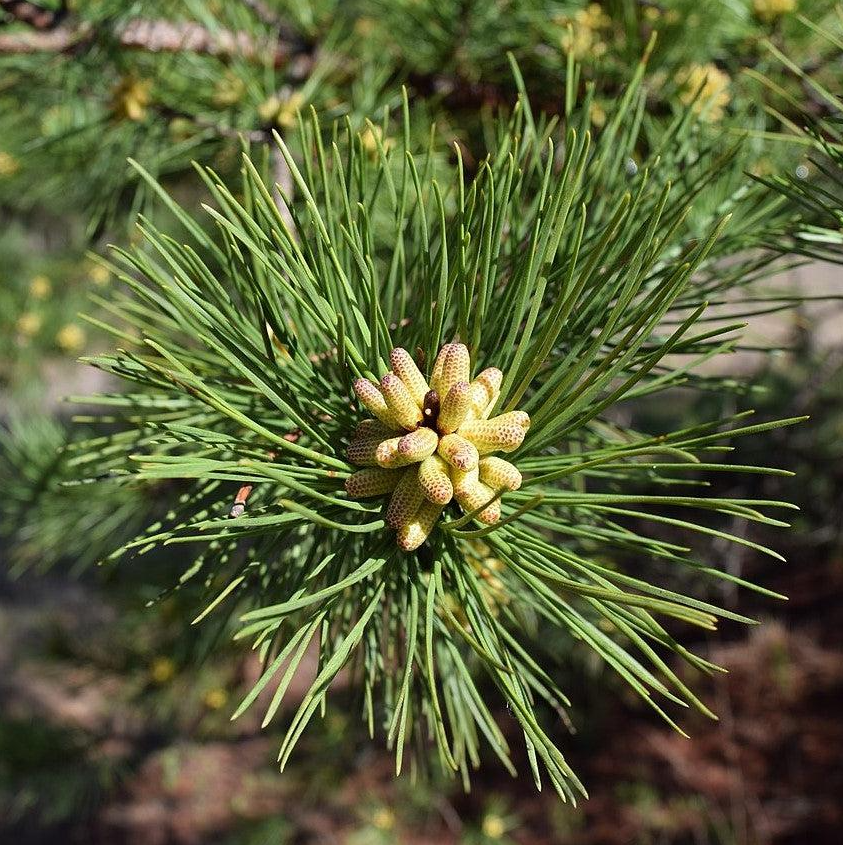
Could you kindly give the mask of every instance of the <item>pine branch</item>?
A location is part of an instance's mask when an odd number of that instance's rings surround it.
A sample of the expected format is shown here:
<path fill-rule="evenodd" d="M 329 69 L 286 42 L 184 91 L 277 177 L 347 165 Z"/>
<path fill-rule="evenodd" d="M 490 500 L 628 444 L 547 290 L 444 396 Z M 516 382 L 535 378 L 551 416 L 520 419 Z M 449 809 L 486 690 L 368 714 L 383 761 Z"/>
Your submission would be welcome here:
<path fill-rule="evenodd" d="M 265 672 L 236 713 L 254 705 L 263 688 L 276 688 L 264 722 L 271 721 L 310 642 L 320 649 L 319 673 L 290 726 L 279 755 L 283 766 L 336 674 L 346 665 L 357 666 L 372 731 L 378 712 L 399 771 L 411 747 L 409 732 L 432 737 L 444 769 L 467 779 L 482 735 L 508 768 L 511 750 L 472 680 L 478 668 L 488 672 L 524 732 L 537 784 L 545 772 L 559 794 L 571 800 L 582 787 L 537 717 L 539 700 L 558 711 L 567 699 L 538 654 L 542 626 L 563 631 L 590 647 L 667 720 L 664 702 L 685 703 L 709 713 L 660 654 L 674 652 L 704 672 L 712 667 L 672 639 L 659 617 L 710 630 L 721 617 L 747 622 L 740 614 L 646 579 L 642 565 L 647 560 L 734 582 L 735 576 L 699 562 L 686 543 L 640 527 L 660 526 L 777 555 L 732 522 L 785 525 L 773 514 L 787 504 L 712 494 L 698 485 L 711 472 L 783 473 L 774 467 L 731 467 L 715 457 L 724 442 L 794 421 L 746 425 L 739 414 L 652 437 L 616 423 L 618 403 L 705 381 L 693 367 L 735 347 L 738 324 L 704 324 L 708 300 L 730 300 L 736 318 L 756 307 L 745 287 L 767 264 L 744 257 L 755 222 L 748 211 L 767 202 L 766 188 L 732 181 L 729 152 L 688 153 L 696 127 L 691 105 L 676 124 L 674 139 L 631 175 L 625 163 L 640 144 L 641 69 L 602 134 L 591 142 L 587 115 L 575 110 L 561 129 L 534 114 L 524 96 L 509 118 L 489 128 L 497 144 L 473 177 L 429 148 L 417 154 L 406 103 L 400 127 L 367 125 L 366 136 L 324 131 L 312 115 L 293 150 L 279 139 L 266 176 L 246 157 L 236 189 L 202 168 L 216 235 L 181 211 L 145 171 L 141 176 L 192 236 L 188 246 L 142 222 L 149 248 L 117 252 L 133 294 L 111 308 L 145 338 L 136 348 L 92 359 L 92 363 L 137 385 L 125 398 L 108 397 L 108 413 L 125 422 L 111 439 L 80 446 L 80 465 L 150 483 L 167 479 L 187 485 L 172 513 L 114 553 L 114 558 L 171 543 L 204 542 L 207 549 L 182 579 L 202 569 L 215 588 L 199 618 L 228 606 L 263 657 Z M 706 185 L 717 201 L 687 213 Z M 374 418 L 362 419 L 349 400 L 351 387 Z"/>

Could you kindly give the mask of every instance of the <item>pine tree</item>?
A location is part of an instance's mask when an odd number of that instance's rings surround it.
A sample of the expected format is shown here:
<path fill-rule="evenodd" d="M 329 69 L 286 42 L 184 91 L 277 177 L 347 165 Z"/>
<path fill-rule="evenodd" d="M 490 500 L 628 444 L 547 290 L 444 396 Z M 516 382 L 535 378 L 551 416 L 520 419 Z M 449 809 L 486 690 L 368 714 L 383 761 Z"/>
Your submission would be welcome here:
<path fill-rule="evenodd" d="M 217 617 L 258 652 L 265 670 L 234 716 L 272 689 L 263 724 L 273 721 L 308 648 L 318 650 L 318 673 L 292 719 L 278 754 L 283 767 L 314 714 L 329 707 L 329 688 L 342 669 L 354 677 L 368 729 L 395 750 L 396 770 L 431 759 L 467 783 L 486 746 L 513 772 L 512 752 L 479 678 L 488 678 L 520 727 L 532 777 L 573 801 L 584 789 L 548 727 L 572 697 L 544 644 L 550 631 L 588 647 L 671 725 L 675 705 L 714 715 L 683 680 L 671 657 L 705 673 L 718 668 L 681 644 L 687 625 L 711 631 L 720 619 L 753 621 L 698 597 L 702 578 L 721 579 L 775 598 L 776 594 L 733 575 L 693 538 L 719 538 L 777 558 L 777 553 L 729 527 L 733 519 L 784 528 L 788 503 L 737 498 L 715 492 L 720 472 L 786 474 L 774 467 L 731 465 L 728 442 L 797 420 L 749 420 L 750 411 L 654 434 L 625 422 L 622 402 L 669 400 L 677 388 L 751 395 L 752 385 L 708 374 L 701 366 L 741 347 L 744 318 L 793 303 L 793 297 L 758 296 L 757 285 L 777 270 L 782 238 L 797 238 L 805 255 L 817 216 L 840 213 L 794 181 L 751 178 L 759 142 L 719 131 L 727 103 L 707 72 L 691 73 L 656 106 L 646 82 L 650 60 L 677 66 L 650 38 L 620 91 L 585 82 L 573 41 L 550 62 L 527 24 L 574 39 L 584 20 L 528 1 L 512 5 L 526 25 L 506 30 L 481 9 L 466 32 L 456 3 L 422 16 L 412 3 L 362 5 L 382 12 L 395 45 L 424 27 L 411 63 L 377 64 L 368 56 L 349 72 L 349 46 L 368 16 L 329 3 L 306 6 L 289 33 L 271 6 L 253 2 L 222 6 L 213 27 L 185 23 L 139 26 L 137 9 L 65 10 L 29 36 L 18 73 L 43 77 L 66 65 L 38 69 L 28 49 L 46 33 L 102 68 L 101 37 L 120 80 L 96 105 L 74 98 L 82 118 L 54 136 L 52 149 L 66 156 L 42 187 L 55 189 L 100 130 L 106 142 L 98 181 L 71 199 L 88 203 L 92 232 L 114 220 L 131 186 L 141 240 L 115 249 L 102 264 L 122 282 L 94 320 L 118 348 L 85 360 L 130 384 L 124 392 L 75 399 L 104 410 L 84 418 L 99 430 L 70 446 L 74 489 L 124 497 L 149 484 L 167 506 L 108 560 L 201 545 L 179 576 L 177 586 L 201 583 L 208 597 L 195 622 Z M 203 216 L 182 208 L 160 179 L 183 171 L 192 156 L 205 201 Z M 181 56 L 191 36 L 190 68 L 215 81 L 216 105 L 176 62 L 162 61 L 152 44 Z M 461 136 L 429 126 L 425 113 L 453 119 L 466 110 Z M 331 57 L 329 23 L 344 33 Z M 400 77 L 431 96 L 412 100 Z M 597 17 L 590 33 L 615 26 Z M 140 149 L 128 173 L 119 162 Z M 685 571 L 681 588 L 664 576 Z M 564 96 L 551 86 L 564 71 Z M 556 109 L 542 109 L 551 90 Z"/>

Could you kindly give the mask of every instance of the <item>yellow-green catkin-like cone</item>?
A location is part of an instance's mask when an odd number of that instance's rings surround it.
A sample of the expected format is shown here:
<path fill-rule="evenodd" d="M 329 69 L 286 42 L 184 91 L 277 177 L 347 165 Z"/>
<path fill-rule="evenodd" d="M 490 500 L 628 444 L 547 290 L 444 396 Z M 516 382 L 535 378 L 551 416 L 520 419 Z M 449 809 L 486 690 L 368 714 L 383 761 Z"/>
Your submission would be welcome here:
<path fill-rule="evenodd" d="M 451 388 L 459 381 L 470 382 L 470 357 L 467 347 L 459 342 L 446 345 L 441 351 L 434 366 L 434 376 L 431 380 L 431 387 L 439 393 L 440 397 L 446 397 Z"/>
<path fill-rule="evenodd" d="M 352 440 L 376 439 L 380 440 L 397 436 L 400 430 L 386 425 L 378 419 L 364 419 L 357 425 Z"/>
<path fill-rule="evenodd" d="M 448 434 L 440 439 L 438 447 L 438 454 L 449 464 L 456 469 L 465 470 L 476 468 L 479 460 L 479 452 L 474 444 L 458 434 Z"/>
<path fill-rule="evenodd" d="M 419 466 L 418 479 L 425 496 L 432 503 L 444 506 L 453 499 L 453 485 L 449 473 L 449 465 L 436 453 L 423 460 Z"/>
<path fill-rule="evenodd" d="M 395 437 L 381 441 L 377 446 L 375 452 L 375 464 L 385 469 L 393 469 L 405 466 L 415 462 L 400 453 L 399 448 L 401 437 Z"/>
<path fill-rule="evenodd" d="M 393 491 L 402 478 L 404 471 L 400 470 L 388 470 L 378 467 L 367 467 L 354 473 L 346 479 L 345 486 L 346 491 L 351 498 L 365 498 L 379 496 Z"/>
<path fill-rule="evenodd" d="M 362 404 L 387 427 L 396 428 L 400 427 L 396 419 L 388 407 L 384 396 L 376 385 L 367 379 L 361 378 L 354 381 L 353 388 L 355 393 Z"/>
<path fill-rule="evenodd" d="M 383 440 L 374 438 L 354 439 L 347 448 L 346 454 L 349 462 L 357 466 L 376 466 L 380 464 L 377 457 L 377 451 Z"/>
<path fill-rule="evenodd" d="M 390 354 L 390 363 L 393 371 L 402 381 L 407 388 L 413 399 L 420 408 L 423 404 L 425 395 L 430 389 L 424 377 L 411 356 L 405 349 L 399 347 L 392 350 Z"/>
<path fill-rule="evenodd" d="M 499 397 L 503 378 L 503 373 L 499 369 L 492 367 L 482 371 L 470 384 L 470 403 L 469 418 L 476 419 L 487 419 Z"/>
<path fill-rule="evenodd" d="M 414 517 L 399 528 L 396 537 L 399 547 L 405 551 L 412 551 L 418 548 L 427 538 L 441 514 L 443 507 L 428 501 L 424 499 Z"/>
<path fill-rule="evenodd" d="M 455 480 L 455 497 L 464 511 L 469 513 L 483 506 L 493 498 L 496 492 L 477 478 L 477 469 L 462 476 L 459 480 Z M 486 524 L 495 524 L 500 518 L 501 508 L 499 499 L 495 499 L 476 515 L 477 519 Z"/>
<path fill-rule="evenodd" d="M 454 496 L 459 500 L 472 485 L 479 481 L 479 470 L 477 466 L 469 470 L 464 470 L 451 468 L 450 475 L 453 484 L 454 492 Z"/>
<path fill-rule="evenodd" d="M 413 519 L 425 497 L 418 479 L 418 468 L 414 466 L 405 470 L 391 497 L 386 514 L 386 522 L 393 528 L 398 529 Z"/>
<path fill-rule="evenodd" d="M 497 451 L 510 452 L 515 450 L 522 443 L 530 424 L 529 416 L 524 411 L 514 411 L 486 420 L 468 421 L 462 425 L 458 431 L 459 435 L 471 441 L 476 447 L 480 454 L 486 454 Z"/>
<path fill-rule="evenodd" d="M 441 403 L 437 426 L 440 434 L 447 434 L 455 432 L 466 419 L 470 405 L 469 383 L 465 381 L 459 381 L 453 385 Z"/>
<path fill-rule="evenodd" d="M 401 456 L 411 462 L 419 462 L 436 452 L 439 440 L 438 436 L 433 429 L 422 427 L 403 436 L 399 441 L 398 450 Z"/>
<path fill-rule="evenodd" d="M 522 476 L 519 470 L 512 464 L 504 459 L 492 456 L 481 457 L 478 467 L 480 480 L 496 491 L 505 490 L 514 491 L 519 489 L 522 483 Z"/>
<path fill-rule="evenodd" d="M 445 359 L 451 344 L 444 344 L 441 348 L 434 362 L 430 378 L 430 389 L 438 391 L 438 385 L 441 379 Z"/>
<path fill-rule="evenodd" d="M 388 409 L 397 422 L 405 429 L 412 430 L 422 421 L 422 414 L 420 405 L 416 403 L 403 381 L 393 373 L 388 373 L 381 378 L 381 390 L 385 399 Z"/>

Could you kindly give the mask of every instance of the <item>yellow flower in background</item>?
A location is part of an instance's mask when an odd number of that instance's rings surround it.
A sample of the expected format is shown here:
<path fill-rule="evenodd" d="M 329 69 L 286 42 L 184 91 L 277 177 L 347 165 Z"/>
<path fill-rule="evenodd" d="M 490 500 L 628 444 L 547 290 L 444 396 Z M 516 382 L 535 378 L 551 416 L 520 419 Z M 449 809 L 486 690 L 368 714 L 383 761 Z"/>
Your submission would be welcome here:
<path fill-rule="evenodd" d="M 501 839 L 507 831 L 507 826 L 504 820 L 498 815 L 494 813 L 489 813 L 483 818 L 482 827 L 482 831 L 483 835 L 490 839 L 494 840 Z"/>
<path fill-rule="evenodd" d="M 681 72 L 678 78 L 681 87 L 680 94 L 680 101 L 687 105 L 693 102 L 693 110 L 712 122 L 722 118 L 725 108 L 731 100 L 730 90 L 730 76 L 711 63 L 701 65 L 692 65 Z"/>
<path fill-rule="evenodd" d="M 153 662 L 150 668 L 150 675 L 153 681 L 158 684 L 164 684 L 174 677 L 176 668 L 174 662 L 169 657 L 158 657 Z"/>
<path fill-rule="evenodd" d="M 360 17 L 355 21 L 354 30 L 357 35 L 365 37 L 372 35 L 376 28 L 376 23 L 371 17 Z"/>
<path fill-rule="evenodd" d="M 607 118 L 604 108 L 598 103 L 593 101 L 590 106 L 590 121 L 595 128 L 600 128 L 605 125 Z"/>
<path fill-rule="evenodd" d="M 86 335 L 82 328 L 75 324 L 67 324 L 60 329 L 56 336 L 56 342 L 59 347 L 67 352 L 75 352 L 84 347 L 86 340 Z"/>
<path fill-rule="evenodd" d="M 771 23 L 777 19 L 787 14 L 795 11 L 797 7 L 797 0 L 754 0 L 753 5 L 754 10 L 757 17 L 766 22 Z"/>
<path fill-rule="evenodd" d="M 190 119 L 182 117 L 175 117 L 169 121 L 168 130 L 171 139 L 176 142 L 182 142 L 191 138 L 196 131 L 196 125 Z"/>
<path fill-rule="evenodd" d="M 96 263 L 92 263 L 89 272 L 89 277 L 94 284 L 101 287 L 106 285 L 109 281 L 111 277 L 111 272 L 103 265 Z"/>
<path fill-rule="evenodd" d="M 15 174 L 19 170 L 20 165 L 17 159 L 9 153 L 4 151 L 0 150 L 0 177 L 10 176 Z"/>
<path fill-rule="evenodd" d="M 611 18 L 598 3 L 591 3 L 586 7 L 577 11 L 572 18 L 564 16 L 556 19 L 558 24 L 569 28 L 562 36 L 562 45 L 564 52 L 573 54 L 577 59 L 596 58 L 602 56 L 608 49 L 606 42 L 601 38 L 601 33 L 610 28 L 612 23 Z"/>
<path fill-rule="evenodd" d="M 360 134 L 361 141 L 364 148 L 373 158 L 377 156 L 378 148 L 378 141 L 383 146 L 384 152 L 388 152 L 394 142 L 392 138 L 384 138 L 382 126 L 377 125 L 371 126 L 367 126 Z"/>
<path fill-rule="evenodd" d="M 222 108 L 230 107 L 235 105 L 241 101 L 246 92 L 246 86 L 244 80 L 240 77 L 232 70 L 228 69 L 217 81 L 213 96 L 213 101 L 216 106 Z"/>
<path fill-rule="evenodd" d="M 261 120 L 267 123 L 273 122 L 282 127 L 293 126 L 297 120 L 297 113 L 305 103 L 303 95 L 299 92 L 292 92 L 285 100 L 276 95 L 272 95 L 259 105 L 257 110 Z"/>
<path fill-rule="evenodd" d="M 218 710 L 224 707 L 228 700 L 228 694 L 223 688 L 215 688 L 206 692 L 203 698 L 204 705 L 209 709 L 214 710 Z"/>
<path fill-rule="evenodd" d="M 388 831 L 393 829 L 395 825 L 395 815 L 391 810 L 385 807 L 380 807 L 373 813 L 371 821 L 372 825 L 376 828 L 383 831 Z"/>
<path fill-rule="evenodd" d="M 36 299 L 44 299 L 48 297 L 51 292 L 52 288 L 50 280 L 46 275 L 37 275 L 30 281 L 29 292 Z"/>
<path fill-rule="evenodd" d="M 258 114 L 262 121 L 267 123 L 273 120 L 277 114 L 281 106 L 281 101 L 277 96 L 272 95 L 261 103 L 257 109 Z"/>
<path fill-rule="evenodd" d="M 286 100 L 282 102 L 278 111 L 275 117 L 275 122 L 281 127 L 289 127 L 294 125 L 297 121 L 297 113 L 301 109 L 305 102 L 303 95 L 299 92 L 293 92 Z"/>
<path fill-rule="evenodd" d="M 151 80 L 141 80 L 131 77 L 126 77 L 116 87 L 113 96 L 113 109 L 116 116 L 133 121 L 142 121 L 146 116 L 148 106 L 151 100 L 151 90 L 152 84 Z"/>
<path fill-rule="evenodd" d="M 17 332 L 26 337 L 32 337 L 39 331 L 42 325 L 42 319 L 41 315 L 33 312 L 26 312 L 19 317 L 16 323 Z"/>

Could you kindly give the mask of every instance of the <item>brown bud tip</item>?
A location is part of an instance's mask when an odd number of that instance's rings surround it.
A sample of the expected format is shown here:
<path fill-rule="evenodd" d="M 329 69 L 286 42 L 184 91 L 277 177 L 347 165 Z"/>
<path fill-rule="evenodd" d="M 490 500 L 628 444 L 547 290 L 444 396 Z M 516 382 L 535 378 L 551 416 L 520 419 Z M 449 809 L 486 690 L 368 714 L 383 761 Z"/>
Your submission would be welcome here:
<path fill-rule="evenodd" d="M 440 397 L 436 390 L 429 390 L 425 395 L 423 401 L 423 415 L 425 423 L 432 427 L 436 426 L 440 410 Z"/>

